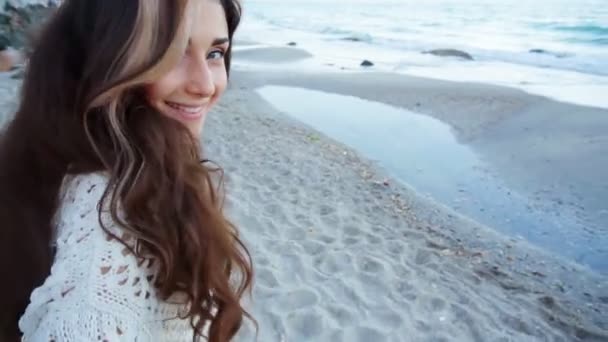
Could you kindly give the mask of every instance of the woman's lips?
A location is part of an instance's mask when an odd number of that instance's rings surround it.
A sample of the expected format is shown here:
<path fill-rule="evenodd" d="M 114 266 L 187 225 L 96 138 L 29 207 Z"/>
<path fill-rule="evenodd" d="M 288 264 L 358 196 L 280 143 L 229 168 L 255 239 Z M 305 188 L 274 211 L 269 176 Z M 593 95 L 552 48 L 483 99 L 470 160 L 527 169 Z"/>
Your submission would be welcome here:
<path fill-rule="evenodd" d="M 194 106 L 181 104 L 173 102 L 165 101 L 165 103 L 172 111 L 174 113 L 179 117 L 187 121 L 192 121 L 197 120 L 201 118 L 204 112 L 206 105 L 200 105 Z"/>

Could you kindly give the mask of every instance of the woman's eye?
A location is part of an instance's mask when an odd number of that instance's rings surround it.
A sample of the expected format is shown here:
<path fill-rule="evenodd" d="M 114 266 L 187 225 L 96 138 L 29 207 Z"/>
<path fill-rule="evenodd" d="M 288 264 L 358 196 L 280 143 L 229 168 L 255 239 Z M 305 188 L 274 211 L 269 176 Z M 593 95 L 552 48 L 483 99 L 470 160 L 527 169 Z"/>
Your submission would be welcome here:
<path fill-rule="evenodd" d="M 224 51 L 220 50 L 214 50 L 216 51 L 212 51 L 208 56 L 209 59 L 220 59 L 224 57 Z"/>

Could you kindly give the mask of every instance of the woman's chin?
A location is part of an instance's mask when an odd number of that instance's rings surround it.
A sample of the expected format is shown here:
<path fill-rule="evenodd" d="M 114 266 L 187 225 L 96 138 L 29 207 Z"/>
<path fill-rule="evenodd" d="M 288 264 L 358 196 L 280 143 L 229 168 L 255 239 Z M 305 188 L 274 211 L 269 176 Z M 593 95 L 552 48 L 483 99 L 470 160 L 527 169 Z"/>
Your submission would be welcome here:
<path fill-rule="evenodd" d="M 183 122 L 185 126 L 189 129 L 195 139 L 199 139 L 201 137 L 205 121 L 206 115 L 203 115 L 200 119 L 200 120 L 193 122 L 194 121 L 187 122 Z"/>

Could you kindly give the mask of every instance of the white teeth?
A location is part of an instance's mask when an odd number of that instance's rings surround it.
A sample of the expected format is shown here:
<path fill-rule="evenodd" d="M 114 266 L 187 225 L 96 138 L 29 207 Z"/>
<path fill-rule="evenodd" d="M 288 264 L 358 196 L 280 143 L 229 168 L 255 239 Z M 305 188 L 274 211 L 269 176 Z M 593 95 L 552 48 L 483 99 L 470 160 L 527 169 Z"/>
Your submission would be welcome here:
<path fill-rule="evenodd" d="M 198 107 L 185 106 L 170 102 L 166 102 L 168 106 L 169 106 L 175 109 L 185 112 L 189 114 L 195 114 L 199 113 L 202 109 L 204 107 L 196 106 Z"/>

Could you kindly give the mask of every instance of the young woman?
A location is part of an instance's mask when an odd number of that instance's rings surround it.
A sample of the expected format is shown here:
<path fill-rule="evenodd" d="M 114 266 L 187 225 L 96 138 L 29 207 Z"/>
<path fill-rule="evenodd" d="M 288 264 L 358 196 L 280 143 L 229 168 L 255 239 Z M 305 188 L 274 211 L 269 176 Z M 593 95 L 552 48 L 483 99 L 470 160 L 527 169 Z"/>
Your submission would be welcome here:
<path fill-rule="evenodd" d="M 29 59 L 18 111 L 0 138 L 0 341 L 190 341 L 205 338 L 211 341 L 226 341 L 232 338 L 247 315 L 239 301 L 251 285 L 252 267 L 250 258 L 235 229 L 222 212 L 221 171 L 202 162 L 200 136 L 206 116 L 226 88 L 230 62 L 232 37 L 240 19 L 240 4 L 234 0 L 65 0 L 44 28 Z"/>

